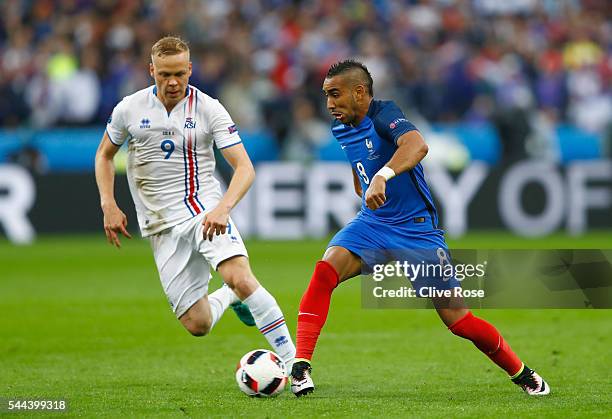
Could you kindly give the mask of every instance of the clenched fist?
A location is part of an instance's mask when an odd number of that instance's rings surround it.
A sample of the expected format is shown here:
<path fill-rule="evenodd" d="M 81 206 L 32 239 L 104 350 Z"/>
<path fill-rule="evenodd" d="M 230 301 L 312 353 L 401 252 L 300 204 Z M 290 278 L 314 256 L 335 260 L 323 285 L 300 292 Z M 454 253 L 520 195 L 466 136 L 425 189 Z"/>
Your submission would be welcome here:
<path fill-rule="evenodd" d="M 385 178 L 379 175 L 375 175 L 366 192 L 365 198 L 366 206 L 372 210 L 375 210 L 382 206 L 386 201 L 386 197 L 385 193 L 386 189 L 386 182 Z"/>

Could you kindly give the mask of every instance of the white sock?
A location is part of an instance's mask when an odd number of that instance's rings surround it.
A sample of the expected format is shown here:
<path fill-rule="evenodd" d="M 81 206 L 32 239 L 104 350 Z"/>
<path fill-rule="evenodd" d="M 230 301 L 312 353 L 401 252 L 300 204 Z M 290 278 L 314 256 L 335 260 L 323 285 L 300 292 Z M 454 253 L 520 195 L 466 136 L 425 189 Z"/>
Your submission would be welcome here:
<path fill-rule="evenodd" d="M 221 288 L 208 295 L 208 299 L 211 311 L 212 322 L 211 323 L 211 330 L 221 317 L 224 312 L 230 305 L 240 300 L 238 298 L 235 294 L 225 283 Z"/>
<path fill-rule="evenodd" d="M 285 362 L 288 369 L 287 374 L 290 374 L 296 351 L 296 350 L 285 322 L 283 314 L 274 297 L 262 286 L 242 301 L 249 309 L 253 317 L 260 332 L 264 335 L 273 349 Z"/>

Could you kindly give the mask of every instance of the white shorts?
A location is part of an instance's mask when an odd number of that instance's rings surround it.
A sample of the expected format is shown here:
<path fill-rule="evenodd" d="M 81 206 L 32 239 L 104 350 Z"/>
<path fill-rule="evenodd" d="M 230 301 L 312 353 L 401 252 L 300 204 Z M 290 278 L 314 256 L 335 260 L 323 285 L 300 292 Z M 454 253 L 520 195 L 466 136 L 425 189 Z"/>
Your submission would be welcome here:
<path fill-rule="evenodd" d="M 238 231 L 231 218 L 225 234 L 213 237 L 212 241 L 204 239 L 202 222 L 204 214 L 200 215 L 149 237 L 163 288 L 172 309 L 177 317 L 181 317 L 194 303 L 207 294 L 209 281 L 212 277 L 210 267 L 216 270 L 219 263 L 234 256 L 241 255 L 248 256 L 246 248 Z"/>

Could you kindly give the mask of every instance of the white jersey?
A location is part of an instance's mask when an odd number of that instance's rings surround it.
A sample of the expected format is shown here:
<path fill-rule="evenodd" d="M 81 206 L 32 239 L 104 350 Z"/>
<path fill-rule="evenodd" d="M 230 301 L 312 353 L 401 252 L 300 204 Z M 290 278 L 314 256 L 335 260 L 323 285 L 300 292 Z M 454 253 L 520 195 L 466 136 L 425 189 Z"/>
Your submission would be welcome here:
<path fill-rule="evenodd" d="M 186 96 L 168 113 L 156 94 L 155 85 L 126 97 L 115 107 L 106 127 L 109 138 L 118 147 L 128 140 L 128 160 L 127 171 L 129 186 L 135 205 L 142 235 L 146 237 L 176 225 L 216 206 L 222 197 L 219 183 L 213 176 L 215 165 L 213 142 L 220 149 L 235 145 L 241 142 L 235 125 L 227 111 L 220 103 L 192 86 L 188 86 Z"/>

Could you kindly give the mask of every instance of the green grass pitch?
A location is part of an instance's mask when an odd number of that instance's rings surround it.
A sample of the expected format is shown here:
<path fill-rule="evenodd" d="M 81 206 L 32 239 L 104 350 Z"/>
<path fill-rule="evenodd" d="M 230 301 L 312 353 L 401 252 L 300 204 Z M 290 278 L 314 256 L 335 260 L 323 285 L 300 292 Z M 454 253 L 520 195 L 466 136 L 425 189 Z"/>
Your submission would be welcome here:
<path fill-rule="evenodd" d="M 529 398 L 508 381 L 507 377 L 469 342 L 449 334 L 432 310 L 361 310 L 358 279 L 344 284 L 334 292 L 331 312 L 315 354 L 313 375 L 318 389 L 309 398 L 297 399 L 288 391 L 273 399 L 251 399 L 240 393 L 234 380 L 234 367 L 241 356 L 249 350 L 268 346 L 255 328 L 246 328 L 228 311 L 210 335 L 201 339 L 190 336 L 173 316 L 163 294 L 147 241 L 126 239 L 120 252 L 107 245 L 102 235 L 74 237 L 43 237 L 34 246 L 16 247 L 0 240 L 0 398 L 67 398 L 70 416 L 105 417 L 394 417 L 610 417 L 612 413 L 611 310 L 485 310 L 476 312 L 497 326 L 518 354 L 549 381 L 553 392 L 546 398 Z M 284 311 L 290 330 L 294 333 L 298 302 L 307 284 L 315 261 L 321 256 L 326 241 L 280 242 L 248 242 L 254 273 L 276 297 Z M 474 234 L 462 241 L 451 241 L 451 247 L 478 248 L 610 248 L 610 231 L 577 238 L 560 236 L 528 241 L 503 234 Z M 221 282 L 215 276 L 210 287 L 217 288 Z"/>

